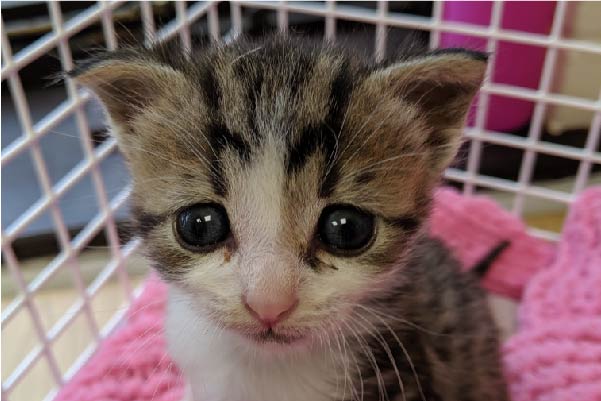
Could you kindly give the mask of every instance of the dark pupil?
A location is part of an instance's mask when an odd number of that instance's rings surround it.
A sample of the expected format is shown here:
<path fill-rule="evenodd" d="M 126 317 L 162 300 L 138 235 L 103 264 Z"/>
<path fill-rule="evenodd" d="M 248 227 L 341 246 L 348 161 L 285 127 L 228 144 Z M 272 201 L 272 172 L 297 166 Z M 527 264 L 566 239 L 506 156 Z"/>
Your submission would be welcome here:
<path fill-rule="evenodd" d="M 322 242 L 331 248 L 343 250 L 355 250 L 364 247 L 370 240 L 373 235 L 374 229 L 374 220 L 372 216 L 354 207 L 341 205 L 343 206 L 330 206 L 323 210 L 319 225 L 319 235 Z"/>
<path fill-rule="evenodd" d="M 215 204 L 201 204 L 192 206 L 182 211 L 177 218 L 177 230 L 180 237 L 186 244 L 201 247 L 213 245 L 221 242 L 226 239 L 229 233 L 229 223 L 226 211 L 222 206 Z"/>

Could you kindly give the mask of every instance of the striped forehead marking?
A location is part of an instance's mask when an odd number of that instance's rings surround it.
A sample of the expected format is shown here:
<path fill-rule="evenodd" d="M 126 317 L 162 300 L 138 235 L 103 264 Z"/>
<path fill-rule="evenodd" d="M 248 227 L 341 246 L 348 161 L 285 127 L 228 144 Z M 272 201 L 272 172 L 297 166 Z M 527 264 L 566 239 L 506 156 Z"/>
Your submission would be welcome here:
<path fill-rule="evenodd" d="M 208 141 L 211 147 L 210 158 L 211 165 L 210 178 L 215 194 L 224 197 L 228 196 L 228 182 L 223 170 L 222 159 L 225 150 L 233 150 L 244 166 L 252 159 L 256 149 L 262 146 L 265 133 L 259 131 L 257 120 L 258 102 L 268 102 L 272 100 L 262 95 L 280 90 L 288 92 L 291 97 L 295 96 L 310 77 L 312 66 L 315 62 L 307 57 L 299 58 L 299 65 L 291 71 L 285 71 L 288 65 L 269 65 L 269 60 L 262 60 L 257 64 L 252 56 L 235 66 L 238 83 L 243 86 L 247 98 L 239 100 L 246 103 L 246 117 L 251 136 L 229 129 L 226 120 L 228 111 L 223 109 L 222 102 L 223 92 L 216 71 L 207 63 L 200 86 L 209 110 L 210 120 L 207 126 Z M 297 173 L 304 168 L 308 160 L 317 152 L 321 152 L 327 162 L 323 169 L 323 174 L 320 178 L 319 197 L 327 197 L 332 193 L 338 180 L 339 173 L 335 158 L 336 148 L 339 141 L 345 114 L 354 85 L 353 78 L 347 61 L 340 64 L 332 79 L 323 85 L 329 85 L 328 110 L 323 120 L 309 123 L 303 127 L 288 127 L 300 133 L 282 139 L 286 146 L 285 170 L 289 176 Z M 267 81 L 274 85 L 275 80 L 266 80 L 265 74 L 277 74 L 276 68 L 281 68 L 280 73 L 287 78 L 287 82 L 280 82 L 281 88 L 266 88 Z M 277 118 L 285 121 L 289 116 L 270 116 L 266 118 Z"/>

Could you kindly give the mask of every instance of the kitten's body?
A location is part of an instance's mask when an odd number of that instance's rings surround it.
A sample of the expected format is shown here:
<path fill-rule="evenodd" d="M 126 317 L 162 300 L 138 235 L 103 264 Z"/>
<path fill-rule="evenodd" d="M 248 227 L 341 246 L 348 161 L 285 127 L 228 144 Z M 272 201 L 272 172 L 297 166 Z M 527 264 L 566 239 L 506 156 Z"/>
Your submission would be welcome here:
<path fill-rule="evenodd" d="M 358 400 L 501 401 L 506 399 L 499 366 L 496 333 L 481 291 L 468 275 L 462 275 L 441 244 L 423 237 L 433 188 L 456 151 L 468 107 L 484 76 L 485 58 L 478 53 L 450 50 L 416 55 L 393 64 L 371 65 L 328 46 L 308 46 L 298 41 L 278 38 L 257 43 L 236 43 L 219 48 L 209 48 L 188 58 L 165 50 L 126 50 L 100 57 L 76 71 L 81 81 L 95 89 L 108 109 L 121 148 L 133 172 L 135 217 L 149 258 L 171 287 L 166 333 L 171 353 L 189 380 L 194 401 Z M 212 210 L 204 222 L 219 220 L 228 231 L 209 246 L 192 246 L 185 235 L 198 235 L 203 220 L 186 218 L 194 210 Z M 182 231 L 181 225 L 193 222 L 194 231 Z M 343 220 L 328 220 L 334 213 L 343 213 Z M 351 230 L 326 226 L 348 224 Z M 328 229 L 340 233 L 331 238 Z"/>

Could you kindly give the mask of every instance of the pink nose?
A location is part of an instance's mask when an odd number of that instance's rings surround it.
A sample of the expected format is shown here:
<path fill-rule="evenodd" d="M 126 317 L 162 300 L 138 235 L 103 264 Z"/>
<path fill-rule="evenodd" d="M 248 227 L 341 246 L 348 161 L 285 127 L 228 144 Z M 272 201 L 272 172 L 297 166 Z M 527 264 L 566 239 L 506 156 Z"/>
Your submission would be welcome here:
<path fill-rule="evenodd" d="M 298 304 L 298 299 L 293 295 L 285 295 L 274 297 L 266 297 L 265 295 L 253 293 L 251 292 L 243 297 L 243 302 L 246 308 L 252 316 L 260 322 L 265 327 L 270 328 L 274 326 L 285 319 L 291 314 Z"/>

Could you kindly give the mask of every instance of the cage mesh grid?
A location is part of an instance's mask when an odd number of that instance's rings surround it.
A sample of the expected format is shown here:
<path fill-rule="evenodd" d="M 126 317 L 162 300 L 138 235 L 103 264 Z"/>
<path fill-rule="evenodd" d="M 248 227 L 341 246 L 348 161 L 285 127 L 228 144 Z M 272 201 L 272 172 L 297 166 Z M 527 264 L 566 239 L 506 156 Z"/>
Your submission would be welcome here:
<path fill-rule="evenodd" d="M 105 326 L 100 328 L 91 309 L 90 300 L 115 273 L 129 302 L 135 295 L 124 265 L 140 246 L 138 238 L 120 245 L 114 214 L 126 201 L 132 188 L 128 186 L 110 199 L 97 166 L 117 148 L 113 138 L 93 148 L 90 130 L 83 108 L 92 98 L 89 92 L 76 87 L 72 81 L 66 81 L 68 98 L 37 122 L 33 121 L 19 72 L 53 47 L 58 49 L 62 68 L 68 71 L 73 65 L 69 39 L 92 24 L 101 22 L 107 49 L 116 49 L 118 45 L 112 14 L 123 2 L 97 2 L 73 17 L 65 21 L 59 2 L 47 2 L 53 30 L 14 54 L 2 23 L 2 81 L 8 83 L 22 131 L 22 135 L 2 149 L 1 162 L 3 167 L 25 152 L 31 153 L 42 196 L 2 232 L 2 255 L 20 292 L 2 311 L 2 330 L 20 312 L 29 314 L 39 342 L 2 382 L 2 399 L 9 400 L 16 385 L 27 376 L 38 361 L 44 359 L 56 386 L 44 399 L 52 399 L 57 391 L 88 359 L 103 338 L 110 334 L 122 318 L 125 309 L 117 311 Z M 474 127 L 465 129 L 465 137 L 470 143 L 466 170 L 447 169 L 446 178 L 463 183 L 463 193 L 470 194 L 480 187 L 511 193 L 514 197 L 512 211 L 517 215 L 522 216 L 526 196 L 568 204 L 587 186 L 593 164 L 601 164 L 601 154 L 598 150 L 601 127 L 601 87 L 596 100 L 554 93 L 551 88 L 559 51 L 569 50 L 601 55 L 601 43 L 562 38 L 568 4 L 564 1 L 557 2 L 550 33 L 545 35 L 508 30 L 501 27 L 503 1 L 494 1 L 488 27 L 442 20 L 442 2 L 433 3 L 432 18 L 389 12 L 387 1 L 378 1 L 372 9 L 330 0 L 322 3 L 243 1 L 230 3 L 230 30 L 221 38 L 217 1 L 201 2 L 175 1 L 175 18 L 158 29 L 153 18 L 152 2 L 139 2 L 145 45 L 178 37 L 183 48 L 188 51 L 192 46 L 191 27 L 202 17 L 206 17 L 211 39 L 229 41 L 244 32 L 242 8 L 276 11 L 277 29 L 284 34 L 289 30 L 289 13 L 318 16 L 324 19 L 324 37 L 328 40 L 336 40 L 337 20 L 366 23 L 375 27 L 374 59 L 379 60 L 385 57 L 388 28 L 407 28 L 430 32 L 430 48 L 439 46 L 441 33 L 462 34 L 487 39 L 487 50 L 493 58 L 499 41 L 540 46 L 546 49 L 541 79 L 537 90 L 486 81 L 480 93 Z M 51 214 L 61 250 L 32 281 L 26 282 L 11 243 L 37 218 L 47 212 Z M 39 141 L 61 122 L 74 115 L 85 157 L 55 184 L 51 183 Z M 542 141 L 541 136 L 546 112 L 549 106 L 567 106 L 593 113 L 585 146 L 581 148 Z M 32 298 L 52 276 L 70 266 L 79 298 L 47 332 Z M 527 137 L 486 130 L 486 120 L 490 95 L 499 95 L 530 101 L 535 105 Z M 90 174 L 101 211 L 72 239 L 57 203 L 66 192 Z M 532 180 L 536 157 L 542 154 L 578 161 L 579 165 L 571 191 L 567 192 L 535 185 Z M 95 339 L 63 375 L 51 347 L 79 316 L 84 316 Z M 492 144 L 524 151 L 518 179 L 514 181 L 480 174 L 478 170 L 484 144 Z M 111 259 L 87 287 L 82 277 L 77 258 L 88 242 L 104 228 L 107 234 Z M 531 228 L 533 233 L 547 239 L 557 239 L 556 233 Z"/>

